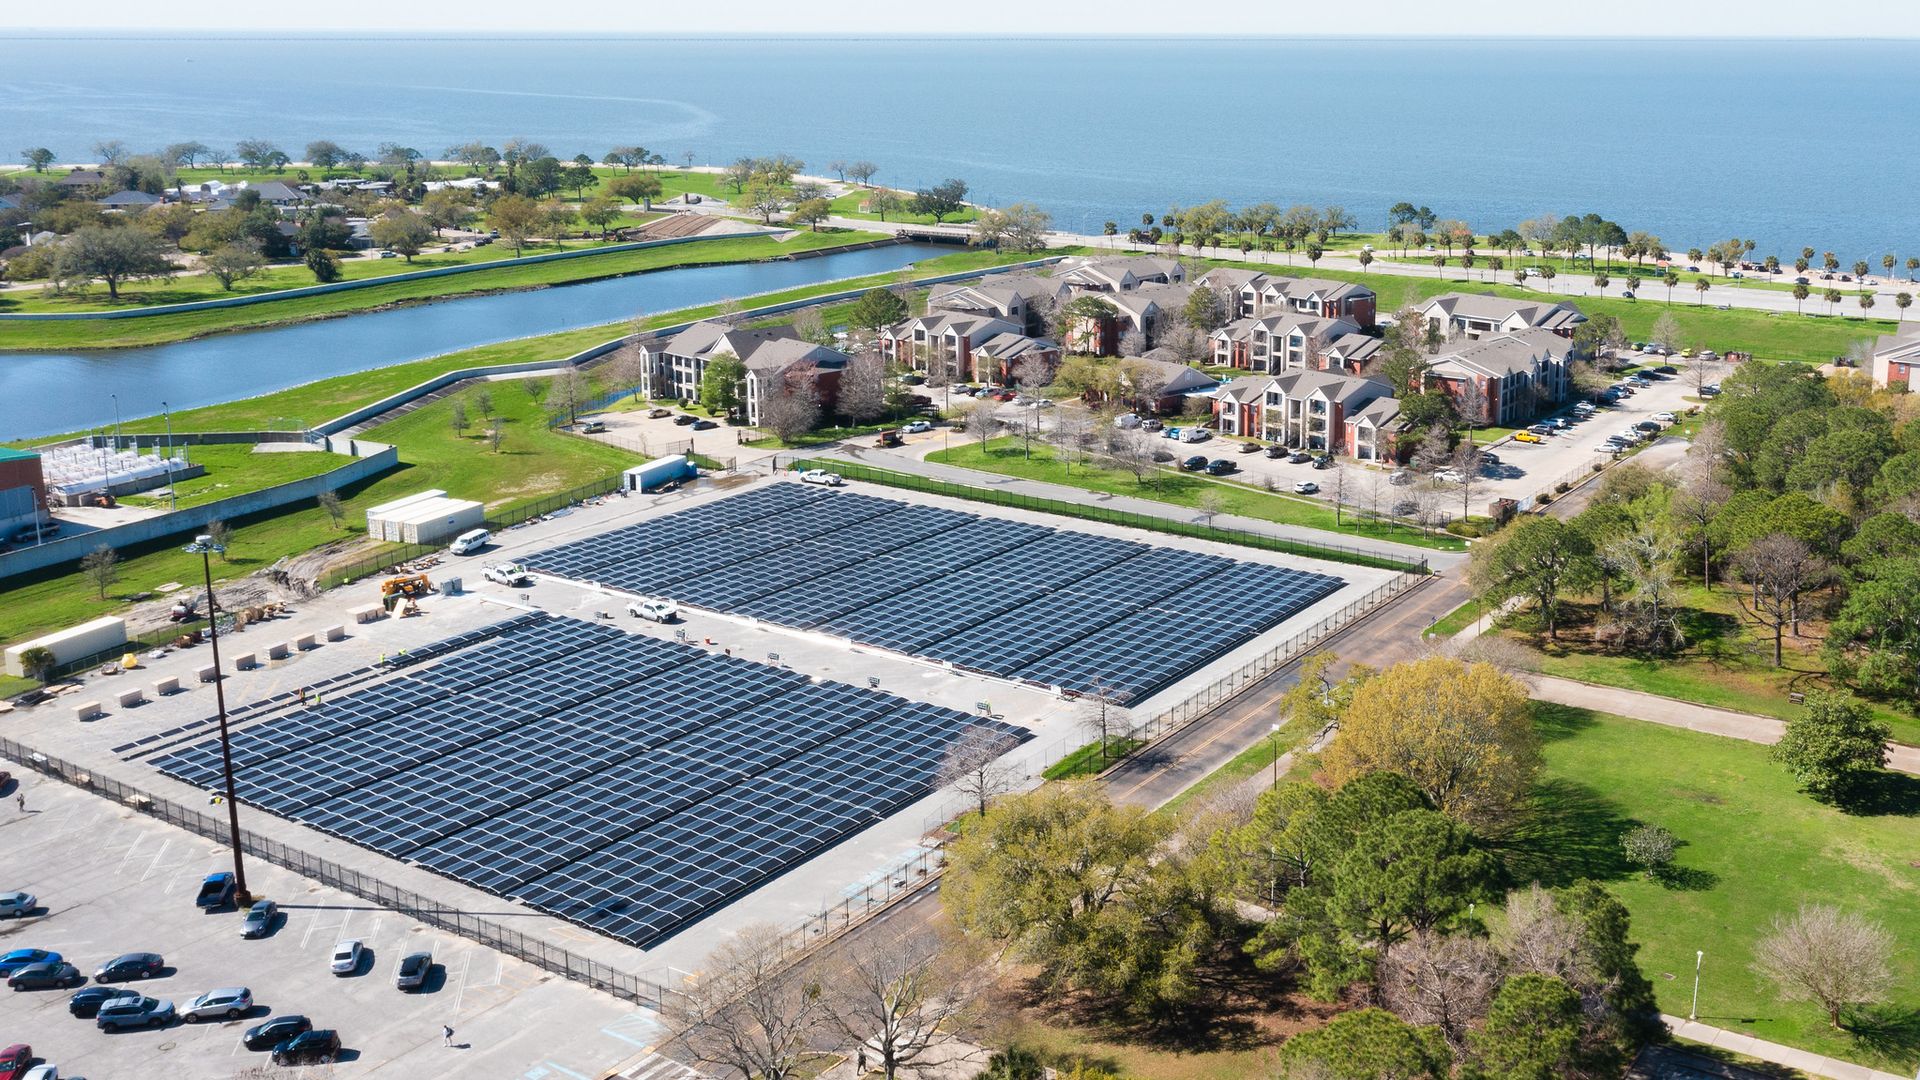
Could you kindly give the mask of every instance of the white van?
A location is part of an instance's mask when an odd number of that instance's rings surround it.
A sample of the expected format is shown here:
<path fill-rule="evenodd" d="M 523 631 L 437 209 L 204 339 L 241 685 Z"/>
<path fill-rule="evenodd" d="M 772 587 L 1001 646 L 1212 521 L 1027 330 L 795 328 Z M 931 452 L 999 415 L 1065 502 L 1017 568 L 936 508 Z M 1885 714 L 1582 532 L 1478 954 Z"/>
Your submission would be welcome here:
<path fill-rule="evenodd" d="M 479 550 L 490 543 L 490 533 L 487 529 L 481 528 L 464 533 L 455 538 L 450 545 L 449 550 L 452 555 L 467 555 Z"/>

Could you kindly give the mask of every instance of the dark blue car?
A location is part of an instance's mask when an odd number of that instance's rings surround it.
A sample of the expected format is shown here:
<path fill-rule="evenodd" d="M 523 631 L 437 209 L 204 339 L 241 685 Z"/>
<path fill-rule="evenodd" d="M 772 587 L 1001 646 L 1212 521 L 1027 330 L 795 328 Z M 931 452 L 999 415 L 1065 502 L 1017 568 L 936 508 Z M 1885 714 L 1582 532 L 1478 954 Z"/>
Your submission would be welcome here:
<path fill-rule="evenodd" d="M 210 911 L 223 908 L 234 901 L 236 887 L 234 874 L 229 871 L 207 875 L 198 892 L 195 902 L 197 907 Z"/>
<path fill-rule="evenodd" d="M 34 964 L 61 962 L 62 957 L 59 953 L 36 949 L 27 948 L 13 950 L 0 956 L 0 977 L 9 977 L 24 967 Z"/>

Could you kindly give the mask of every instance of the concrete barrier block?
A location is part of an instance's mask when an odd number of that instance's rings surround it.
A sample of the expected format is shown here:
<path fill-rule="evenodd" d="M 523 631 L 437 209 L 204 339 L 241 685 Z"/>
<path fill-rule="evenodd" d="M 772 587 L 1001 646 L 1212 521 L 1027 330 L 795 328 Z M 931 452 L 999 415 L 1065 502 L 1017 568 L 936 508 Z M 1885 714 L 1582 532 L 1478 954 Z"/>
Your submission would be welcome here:
<path fill-rule="evenodd" d="M 251 670 L 259 666 L 257 655 L 253 653 L 238 654 L 234 659 L 233 664 L 236 670 Z"/>
<path fill-rule="evenodd" d="M 358 608 L 352 609 L 351 613 L 356 624 L 365 624 L 374 622 L 382 618 L 385 614 L 384 607 L 376 603 Z"/>
<path fill-rule="evenodd" d="M 163 697 L 179 692 L 179 680 L 175 676 L 156 680 L 153 685 L 153 692 L 156 697 Z"/>
<path fill-rule="evenodd" d="M 199 667 L 195 670 L 199 681 L 203 683 L 210 683 L 216 681 L 216 668 L 210 664 Z"/>
<path fill-rule="evenodd" d="M 104 714 L 102 707 L 99 702 L 86 702 L 75 705 L 74 710 L 76 719 L 82 721 L 97 719 Z"/>
<path fill-rule="evenodd" d="M 121 692 L 118 696 L 118 702 L 121 707 L 125 708 L 139 705 L 145 702 L 144 692 L 139 688 Z"/>
<path fill-rule="evenodd" d="M 287 658 L 291 651 L 290 643 L 283 642 L 269 646 L 267 653 L 269 660 L 283 660 Z"/>
<path fill-rule="evenodd" d="M 300 651 L 307 651 L 317 647 L 316 640 L 316 635 L 312 634 L 297 636 L 293 643 L 295 648 Z"/>
<path fill-rule="evenodd" d="M 337 642 L 345 639 L 346 633 L 343 625 L 335 625 L 327 628 L 324 632 L 324 639 L 329 642 Z"/>

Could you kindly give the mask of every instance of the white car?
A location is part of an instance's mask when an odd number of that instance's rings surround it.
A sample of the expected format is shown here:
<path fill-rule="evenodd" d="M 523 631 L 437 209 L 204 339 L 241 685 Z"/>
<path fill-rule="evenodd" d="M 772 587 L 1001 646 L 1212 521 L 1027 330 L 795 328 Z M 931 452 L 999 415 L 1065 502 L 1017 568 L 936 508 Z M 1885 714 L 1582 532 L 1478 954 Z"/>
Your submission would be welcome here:
<path fill-rule="evenodd" d="M 670 623 L 678 619 L 678 605 L 668 599 L 644 599 L 627 604 L 627 611 L 632 616 L 660 623 Z"/>
<path fill-rule="evenodd" d="M 33 1067 L 21 1074 L 20 1080 L 59 1080 L 59 1075 L 56 1066 L 49 1064 L 42 1064 Z"/>
<path fill-rule="evenodd" d="M 331 955 L 330 968 L 331 972 L 337 975 L 352 974 L 359 968 L 364 952 L 363 942 L 358 939 L 348 939 L 338 942 Z"/>
<path fill-rule="evenodd" d="M 1613 437 L 1622 441 L 1630 445 L 1637 444 L 1642 438 L 1642 433 L 1634 429 L 1630 428 L 1616 433 Z"/>
<path fill-rule="evenodd" d="M 253 995 L 248 987 L 231 987 L 213 990 L 189 1000 L 180 1010 L 180 1014 L 187 1023 L 195 1023 L 209 1018 L 237 1019 L 250 1011 L 253 1006 Z"/>
<path fill-rule="evenodd" d="M 486 580 L 511 587 L 520 587 L 531 584 L 531 577 L 526 570 L 517 563 L 509 562 L 486 566 L 483 570 L 483 575 Z"/>
<path fill-rule="evenodd" d="M 1677 417 L 1673 412 L 1663 411 L 1652 414 L 1652 420 L 1664 423 L 1672 423 L 1677 422 Z"/>
<path fill-rule="evenodd" d="M 906 434 L 914 434 L 923 433 L 932 430 L 933 425 L 929 422 L 923 419 L 909 422 L 902 427 L 901 431 Z"/>
<path fill-rule="evenodd" d="M 1293 486 L 1293 490 L 1296 494 L 1309 495 L 1316 494 L 1319 490 L 1317 483 L 1310 481 L 1298 481 Z"/>
<path fill-rule="evenodd" d="M 1443 483 L 1461 483 L 1462 475 L 1456 470 L 1449 468 L 1436 471 L 1433 475 L 1433 480 Z"/>
<path fill-rule="evenodd" d="M 1181 428 L 1179 440 L 1186 443 L 1197 443 L 1205 441 L 1211 437 L 1211 433 L 1203 427 L 1194 426 Z"/>
<path fill-rule="evenodd" d="M 845 482 L 839 474 L 822 469 L 809 469 L 801 473 L 799 478 L 803 483 L 816 484 L 826 486 L 840 486 Z"/>
<path fill-rule="evenodd" d="M 1570 427 L 1570 423 L 1567 419 L 1556 417 L 1547 422 L 1555 429 L 1564 430 Z"/>
<path fill-rule="evenodd" d="M 1121 414 L 1115 418 L 1114 423 L 1116 427 L 1123 429 L 1135 429 L 1141 427 L 1142 419 L 1137 414 L 1129 412 Z"/>
<path fill-rule="evenodd" d="M 37 907 L 37 898 L 32 894 L 24 892 L 0 893 L 0 917 L 22 917 Z"/>

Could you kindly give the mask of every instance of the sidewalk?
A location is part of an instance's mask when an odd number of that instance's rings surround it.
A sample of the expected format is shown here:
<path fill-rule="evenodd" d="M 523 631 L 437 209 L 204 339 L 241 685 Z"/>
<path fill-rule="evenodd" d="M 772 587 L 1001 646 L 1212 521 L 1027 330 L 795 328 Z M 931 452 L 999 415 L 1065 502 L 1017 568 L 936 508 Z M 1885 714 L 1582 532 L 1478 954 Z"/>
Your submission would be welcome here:
<path fill-rule="evenodd" d="M 1835 1080 L 1907 1080 L 1904 1076 L 1885 1072 L 1774 1043 L 1681 1018 L 1663 1014 L 1661 1019 L 1675 1036 L 1719 1049 L 1795 1069 L 1812 1076 L 1831 1078 Z"/>
<path fill-rule="evenodd" d="M 1556 677 L 1531 674 L 1525 676 L 1532 687 L 1534 699 L 1626 716 L 1658 724 L 1769 745 L 1780 741 L 1786 724 L 1778 719 L 1704 706 L 1632 690 L 1590 684 Z M 1920 776 L 1920 748 L 1893 743 L 1887 767 L 1899 771 Z"/>

